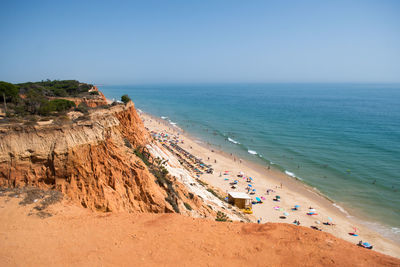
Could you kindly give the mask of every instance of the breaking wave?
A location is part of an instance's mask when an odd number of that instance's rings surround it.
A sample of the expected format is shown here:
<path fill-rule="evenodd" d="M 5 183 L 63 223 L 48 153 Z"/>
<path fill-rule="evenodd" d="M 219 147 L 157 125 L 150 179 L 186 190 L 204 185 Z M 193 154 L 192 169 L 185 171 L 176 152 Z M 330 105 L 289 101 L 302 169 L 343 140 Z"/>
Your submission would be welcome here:
<path fill-rule="evenodd" d="M 253 155 L 257 155 L 257 152 L 253 150 L 248 150 L 248 153 Z"/>
<path fill-rule="evenodd" d="M 240 143 L 229 137 L 227 138 L 228 140 L 229 141 L 235 144 L 240 144 Z"/>

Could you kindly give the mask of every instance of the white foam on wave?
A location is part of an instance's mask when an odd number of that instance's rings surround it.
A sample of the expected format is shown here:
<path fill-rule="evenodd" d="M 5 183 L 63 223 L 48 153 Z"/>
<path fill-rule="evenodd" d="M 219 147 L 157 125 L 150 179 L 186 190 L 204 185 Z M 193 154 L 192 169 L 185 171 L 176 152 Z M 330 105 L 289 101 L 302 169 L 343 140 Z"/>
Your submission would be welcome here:
<path fill-rule="evenodd" d="M 161 119 L 165 120 L 169 117 L 162 116 L 161 115 Z"/>
<path fill-rule="evenodd" d="M 285 170 L 285 174 L 296 179 L 303 181 L 303 179 L 297 176 L 293 173 L 289 171 Z M 314 189 L 316 189 L 315 187 Z"/>
<path fill-rule="evenodd" d="M 394 234 L 400 234 L 400 228 L 394 227 L 392 227 L 391 230 Z"/>
<path fill-rule="evenodd" d="M 295 174 L 286 170 L 285 169 L 285 173 L 289 176 L 296 178 Z"/>
<path fill-rule="evenodd" d="M 229 137 L 228 136 L 228 141 L 229 141 L 235 144 L 240 144 L 240 143 Z"/>
<path fill-rule="evenodd" d="M 337 204 L 335 203 L 331 204 L 338 209 L 343 213 L 347 215 L 349 215 L 349 213 L 343 208 Z"/>
<path fill-rule="evenodd" d="M 257 152 L 253 150 L 248 150 L 248 153 L 253 155 L 257 155 Z"/>
<path fill-rule="evenodd" d="M 140 109 L 137 109 L 137 110 L 139 113 L 140 114 L 144 112 Z"/>

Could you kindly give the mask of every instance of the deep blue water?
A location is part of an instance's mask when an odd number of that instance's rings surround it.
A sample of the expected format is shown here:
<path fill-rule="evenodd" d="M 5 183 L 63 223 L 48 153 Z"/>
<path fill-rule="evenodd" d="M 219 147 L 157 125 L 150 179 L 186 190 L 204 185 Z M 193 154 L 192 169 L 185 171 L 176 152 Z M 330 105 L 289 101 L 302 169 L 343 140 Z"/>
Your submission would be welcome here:
<path fill-rule="evenodd" d="M 380 229 L 386 235 L 399 235 L 393 239 L 400 240 L 400 85 L 356 84 L 227 84 L 223 85 L 193 85 L 99 86 L 108 98 L 119 98 L 123 94 L 128 93 L 138 108 L 157 116 L 165 116 L 193 135 L 240 156 L 266 165 L 272 162 L 274 167 L 292 173 L 350 211 L 359 215 L 367 221 L 379 222 L 387 228 Z M 256 151 L 257 155 L 248 154 L 248 150 Z M 241 144 L 236 144 L 227 140 L 228 137 Z"/>

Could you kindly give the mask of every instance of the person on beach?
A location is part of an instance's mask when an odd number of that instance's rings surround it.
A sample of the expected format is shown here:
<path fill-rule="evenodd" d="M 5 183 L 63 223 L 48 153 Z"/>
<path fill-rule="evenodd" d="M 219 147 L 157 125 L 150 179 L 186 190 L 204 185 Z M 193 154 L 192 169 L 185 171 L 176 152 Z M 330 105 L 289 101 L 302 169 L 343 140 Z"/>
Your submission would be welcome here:
<path fill-rule="evenodd" d="M 282 183 L 280 183 L 280 187 L 282 190 L 283 186 Z"/>

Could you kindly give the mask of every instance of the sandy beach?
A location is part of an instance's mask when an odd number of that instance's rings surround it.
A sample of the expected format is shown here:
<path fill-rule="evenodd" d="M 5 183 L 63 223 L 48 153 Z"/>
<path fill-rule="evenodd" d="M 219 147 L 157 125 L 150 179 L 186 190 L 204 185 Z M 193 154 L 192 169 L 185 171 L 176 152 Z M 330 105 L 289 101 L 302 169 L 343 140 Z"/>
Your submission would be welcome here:
<path fill-rule="evenodd" d="M 375 250 L 396 257 L 400 257 L 400 246 L 394 242 L 383 237 L 377 233 L 359 223 L 347 213 L 335 206 L 333 202 L 321 195 L 311 188 L 281 172 L 241 159 L 236 156 L 214 148 L 200 140 L 191 136 L 175 125 L 172 125 L 167 121 L 142 112 L 140 115 L 144 122 L 146 128 L 157 133 L 164 133 L 179 140 L 179 146 L 204 161 L 205 164 L 211 164 L 214 171 L 212 174 L 204 173 L 199 178 L 212 186 L 220 188 L 222 192 L 236 191 L 240 192 L 254 192 L 251 196 L 253 200 L 262 199 L 262 203 L 253 205 L 253 218 L 254 222 L 260 221 L 261 223 L 274 222 L 293 224 L 295 220 L 299 221 L 301 226 L 314 227 L 350 242 L 356 244 L 361 240 L 372 244 Z M 250 191 L 247 180 L 248 177 L 252 177 Z M 238 181 L 235 189 L 231 188 L 231 184 L 236 180 Z M 272 200 L 277 196 L 281 196 L 279 201 Z M 244 173 L 243 177 L 238 177 L 239 173 Z M 296 210 L 292 210 L 296 205 L 300 207 Z M 355 232 L 358 236 L 353 236 L 349 234 Z M 306 215 L 311 212 L 315 215 Z M 329 225 L 323 223 L 331 223 Z"/>

